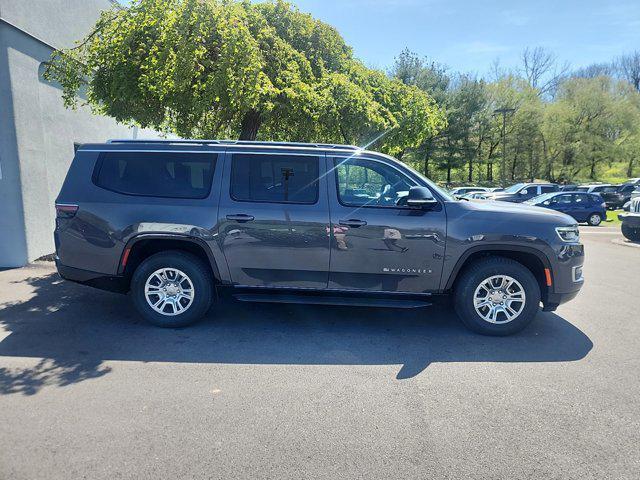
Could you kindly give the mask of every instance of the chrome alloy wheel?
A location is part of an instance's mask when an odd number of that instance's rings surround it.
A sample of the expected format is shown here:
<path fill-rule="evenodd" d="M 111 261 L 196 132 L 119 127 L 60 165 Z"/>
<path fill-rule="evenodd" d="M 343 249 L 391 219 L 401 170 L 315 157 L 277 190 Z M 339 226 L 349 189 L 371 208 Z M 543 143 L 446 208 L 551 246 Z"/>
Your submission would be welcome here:
<path fill-rule="evenodd" d="M 193 302 L 194 296 L 194 289 L 192 281 L 184 272 L 175 268 L 163 268 L 155 271 L 148 278 L 145 284 L 145 299 L 154 311 L 167 316 L 174 316 L 183 313 L 190 307 Z"/>
<path fill-rule="evenodd" d="M 524 289 L 520 283 L 512 277 L 505 275 L 496 275 L 487 278 L 481 282 L 475 291 L 473 299 L 475 310 L 481 318 L 490 323 L 497 324 L 503 324 L 511 322 L 521 314 L 525 306 L 526 298 Z"/>
<path fill-rule="evenodd" d="M 602 222 L 602 217 L 598 214 L 595 214 L 591 215 L 588 222 L 590 225 L 597 226 Z"/>

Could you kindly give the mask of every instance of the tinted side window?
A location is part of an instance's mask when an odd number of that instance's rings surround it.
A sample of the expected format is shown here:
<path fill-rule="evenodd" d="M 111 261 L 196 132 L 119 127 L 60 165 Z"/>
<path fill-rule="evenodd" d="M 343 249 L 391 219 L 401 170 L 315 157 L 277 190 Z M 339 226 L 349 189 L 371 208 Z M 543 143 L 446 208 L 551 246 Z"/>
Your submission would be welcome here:
<path fill-rule="evenodd" d="M 206 198 L 210 193 L 213 172 L 217 155 L 212 153 L 142 152 L 105 152 L 100 155 L 94 176 L 94 182 L 100 187 L 120 193 L 132 195 L 178 198 Z"/>
<path fill-rule="evenodd" d="M 558 190 L 558 187 L 550 185 L 546 186 L 541 186 L 541 192 L 542 194 L 547 193 L 554 192 Z"/>
<path fill-rule="evenodd" d="M 262 202 L 313 204 L 317 202 L 318 196 L 319 156 L 255 154 L 234 154 L 232 158 L 231 175 L 231 197 L 235 200 L 241 201 Z"/>
<path fill-rule="evenodd" d="M 377 207 L 394 206 L 401 206 L 403 198 L 411 186 L 416 185 L 413 181 L 392 167 L 383 163 L 364 159 L 351 158 L 344 160 L 335 160 L 335 167 L 338 195 L 340 203 L 347 206 L 373 206 Z"/>

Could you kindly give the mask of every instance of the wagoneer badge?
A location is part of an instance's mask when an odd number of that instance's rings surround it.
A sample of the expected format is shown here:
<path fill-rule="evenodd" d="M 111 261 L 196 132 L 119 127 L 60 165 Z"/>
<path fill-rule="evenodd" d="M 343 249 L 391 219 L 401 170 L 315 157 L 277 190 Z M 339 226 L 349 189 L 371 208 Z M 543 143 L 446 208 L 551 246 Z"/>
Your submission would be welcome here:
<path fill-rule="evenodd" d="M 413 268 L 395 268 L 383 267 L 382 271 L 386 273 L 404 273 L 425 274 L 429 274 L 433 273 L 431 269 Z"/>

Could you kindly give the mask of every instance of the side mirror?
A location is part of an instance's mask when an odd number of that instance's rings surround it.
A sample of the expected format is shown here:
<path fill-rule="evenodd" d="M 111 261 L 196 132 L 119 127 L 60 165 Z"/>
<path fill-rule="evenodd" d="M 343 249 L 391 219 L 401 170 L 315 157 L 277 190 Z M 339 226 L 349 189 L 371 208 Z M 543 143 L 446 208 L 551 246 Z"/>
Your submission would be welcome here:
<path fill-rule="evenodd" d="M 407 198 L 407 205 L 411 207 L 417 208 L 421 208 L 425 209 L 430 208 L 437 204 L 437 200 L 433 197 L 429 189 L 425 187 L 418 186 L 410 187 L 409 192 Z"/>

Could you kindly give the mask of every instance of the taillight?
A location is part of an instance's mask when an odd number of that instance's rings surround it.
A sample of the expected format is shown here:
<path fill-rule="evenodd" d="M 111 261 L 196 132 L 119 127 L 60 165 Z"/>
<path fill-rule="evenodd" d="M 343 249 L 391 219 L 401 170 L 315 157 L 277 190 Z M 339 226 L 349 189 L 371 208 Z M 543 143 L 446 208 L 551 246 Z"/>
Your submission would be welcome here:
<path fill-rule="evenodd" d="M 55 206 L 56 210 L 56 214 L 57 218 L 70 218 L 74 217 L 78 209 L 78 205 L 72 204 L 58 204 L 58 202 Z"/>

